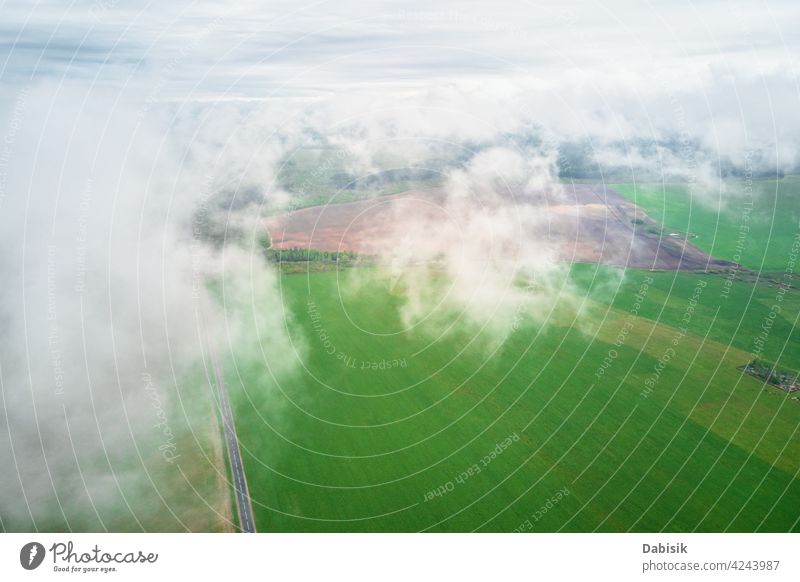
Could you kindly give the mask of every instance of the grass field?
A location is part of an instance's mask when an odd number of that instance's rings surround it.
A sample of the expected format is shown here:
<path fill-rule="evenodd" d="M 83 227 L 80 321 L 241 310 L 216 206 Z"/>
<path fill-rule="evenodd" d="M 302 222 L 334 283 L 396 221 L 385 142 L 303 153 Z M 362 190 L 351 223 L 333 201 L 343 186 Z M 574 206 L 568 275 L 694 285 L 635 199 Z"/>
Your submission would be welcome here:
<path fill-rule="evenodd" d="M 691 196 L 686 184 L 617 184 L 610 186 L 641 207 L 654 219 L 662 223 L 667 229 L 696 235 L 691 242 L 715 257 L 737 262 L 754 271 L 786 271 L 794 238 L 800 234 L 800 176 L 792 175 L 779 180 L 752 180 L 752 186 L 745 184 L 744 179 L 725 181 L 726 194 L 709 193 L 700 198 Z"/>
<path fill-rule="evenodd" d="M 281 165 L 278 178 L 280 186 L 293 194 L 291 209 L 295 210 L 316 206 L 347 203 L 374 197 L 401 193 L 409 190 L 434 188 L 442 184 L 444 168 L 451 164 L 455 153 L 448 150 L 442 158 L 429 160 L 428 171 L 421 173 L 408 171 L 400 161 L 388 159 L 378 155 L 379 160 L 386 169 L 365 175 L 349 173 L 348 168 L 353 162 L 354 153 L 343 147 L 323 146 L 298 148 L 285 157 Z M 286 211 L 285 205 L 263 206 L 262 211 L 267 215 Z"/>
<path fill-rule="evenodd" d="M 800 401 L 735 369 L 749 360 L 765 317 L 773 322 L 761 356 L 792 368 L 800 367 L 800 339 L 794 327 L 800 308 L 800 294 L 795 290 L 784 293 L 780 313 L 770 318 L 777 288 L 736 280 L 724 299 L 725 280 L 720 276 L 628 271 L 621 280 L 611 267 L 573 266 L 571 277 L 585 302 L 579 321 L 562 315 L 540 325 L 526 316 L 500 336 L 440 312 L 439 327 L 423 326 L 404 331 L 399 314 L 403 293 L 371 268 L 281 276 L 281 292 L 292 323 L 288 327 L 296 347 L 294 372 L 272 375 L 269 370 L 287 368 L 287 355 L 264 353 L 265 358 L 225 364 L 259 531 L 693 531 L 783 531 L 800 529 L 799 435 Z M 444 336 L 441 321 L 455 324 Z"/>

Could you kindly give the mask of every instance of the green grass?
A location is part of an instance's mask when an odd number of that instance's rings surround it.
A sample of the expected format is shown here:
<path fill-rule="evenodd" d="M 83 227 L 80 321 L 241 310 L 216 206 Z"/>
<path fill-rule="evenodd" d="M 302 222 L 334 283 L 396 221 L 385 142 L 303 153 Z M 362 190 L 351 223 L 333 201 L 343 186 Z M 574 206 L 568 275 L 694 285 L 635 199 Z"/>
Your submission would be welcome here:
<path fill-rule="evenodd" d="M 315 206 L 353 202 L 379 196 L 391 195 L 417 189 L 430 189 L 441 185 L 444 179 L 442 172 L 452 161 L 452 151 L 442 159 L 437 158 L 428 161 L 429 167 L 440 173 L 429 176 L 405 177 L 392 174 L 403 166 L 401 161 L 380 159 L 387 171 L 374 174 L 353 173 L 349 167 L 352 163 L 352 153 L 341 147 L 333 146 L 297 148 L 283 159 L 278 178 L 280 187 L 293 194 L 291 209 L 296 210 Z M 284 204 L 262 208 L 265 214 L 283 213 L 288 209 Z M 371 178 L 367 188 L 362 182 Z"/>
<path fill-rule="evenodd" d="M 425 190 L 441 186 L 441 180 L 408 180 L 389 183 L 383 187 L 372 190 L 359 190 L 339 189 L 334 186 L 328 186 L 324 193 L 315 193 L 305 196 L 299 196 L 292 199 L 291 210 L 300 210 L 305 208 L 335 204 L 343 204 L 373 198 L 379 196 L 386 196 L 403 193 L 412 190 Z M 287 208 L 284 203 L 272 206 L 266 206 L 263 210 L 264 215 L 280 214 L 286 212 Z"/>
<path fill-rule="evenodd" d="M 626 272 L 626 276 L 617 293 L 609 301 L 615 308 L 624 309 L 646 277 L 655 280 L 648 293 L 648 301 L 642 304 L 638 315 L 678 329 L 698 281 L 705 281 L 706 287 L 702 290 L 700 305 L 689 321 L 688 330 L 697 335 L 708 335 L 709 339 L 752 353 L 757 349 L 756 340 L 765 322 L 771 321 L 769 334 L 763 346 L 763 357 L 789 368 L 797 368 L 800 363 L 800 332 L 796 315 L 800 312 L 800 292 L 793 290 L 781 295 L 771 282 L 763 281 L 756 285 L 747 282 L 737 281 L 730 285 L 730 291 L 726 293 L 726 278 L 722 276 L 666 272 L 649 272 L 631 269 Z M 574 265 L 572 271 L 573 279 L 587 292 L 600 281 L 608 278 L 612 268 L 595 265 Z M 782 309 L 774 318 L 770 318 L 772 307 L 778 304 Z"/>
<path fill-rule="evenodd" d="M 742 180 L 727 180 L 724 184 L 726 193 L 710 192 L 700 197 L 692 196 L 686 184 L 617 184 L 610 186 L 640 206 L 655 220 L 663 224 L 667 229 L 694 234 L 692 243 L 718 258 L 737 262 L 755 271 L 786 271 L 794 238 L 800 233 L 800 176 L 788 176 L 780 180 L 754 180 L 750 189 Z"/>
<path fill-rule="evenodd" d="M 522 325 L 499 337 L 462 322 L 441 338 L 442 325 L 454 322 L 453 313 L 438 307 L 436 323 L 404 332 L 399 310 L 404 300 L 403 293 L 371 269 L 281 276 L 281 291 L 290 319 L 292 349 L 226 364 L 258 531 L 513 531 L 650 531 L 799 530 L 800 497 L 798 429 L 800 402 L 735 369 L 750 360 L 753 336 L 769 310 L 776 288 L 735 281 L 727 300 L 719 299 L 725 280 L 711 276 L 629 271 L 617 291 L 617 272 L 607 267 L 575 266 L 572 277 L 585 304 L 579 323 L 563 316 L 542 327 L 525 315 Z M 795 369 L 800 361 L 798 336 L 791 328 L 800 308 L 798 291 L 789 291 L 763 356 Z M 684 334 L 673 344 L 700 277 L 706 282 Z M 647 276 L 653 279 L 637 316 L 632 315 L 633 296 Z M 649 393 L 644 389 L 669 348 L 675 349 Z M 481 461 L 511 434 L 520 437 L 485 463 Z M 601 377 L 594 376 L 612 349 L 616 355 Z M 542 512 L 549 500 L 565 488 L 569 493 Z M 629 329 L 624 342 L 613 345 L 622 328 Z M 272 375 L 271 370 L 286 369 L 294 359 L 294 371 Z M 444 495 L 430 494 L 444 486 Z"/>

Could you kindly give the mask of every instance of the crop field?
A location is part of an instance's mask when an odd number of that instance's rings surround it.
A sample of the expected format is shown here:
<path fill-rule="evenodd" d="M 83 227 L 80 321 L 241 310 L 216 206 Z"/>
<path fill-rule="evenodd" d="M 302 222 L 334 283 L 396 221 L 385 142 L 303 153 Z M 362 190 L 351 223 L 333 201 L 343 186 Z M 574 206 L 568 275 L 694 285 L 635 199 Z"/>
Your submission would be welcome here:
<path fill-rule="evenodd" d="M 753 180 L 750 187 L 741 180 L 724 182 L 726 193 L 721 197 L 719 193 L 706 195 L 702 201 L 690 195 L 689 188 L 684 184 L 616 184 L 613 188 L 645 210 L 651 217 L 669 229 L 692 234 L 691 242 L 716 258 L 737 262 L 754 271 L 785 271 L 794 240 L 800 233 L 800 176 L 791 175 L 779 180 Z"/>
<path fill-rule="evenodd" d="M 535 208 L 540 218 L 541 242 L 554 246 L 561 260 L 569 262 L 595 262 L 619 266 L 676 270 L 704 270 L 711 267 L 724 267 L 728 263 L 714 259 L 683 237 L 664 234 L 660 225 L 638 207 L 610 188 L 572 183 L 557 195 L 541 193 L 525 202 Z M 351 202 L 317 206 L 271 216 L 264 221 L 274 249 L 309 248 L 331 251 L 345 250 L 385 256 L 403 245 L 410 232 L 433 232 L 454 221 L 442 190 L 429 189 Z"/>
<path fill-rule="evenodd" d="M 230 360 L 225 364 L 258 531 L 800 531 L 800 436 L 797 432 L 800 404 L 796 397 L 737 370 L 757 354 L 790 369 L 800 369 L 800 338 L 796 330 L 800 296 L 797 290 L 700 273 L 658 272 L 575 264 L 568 276 L 581 300 L 580 310 L 557 305 L 545 322 L 522 313 L 505 330 L 471 323 L 445 302 L 432 302 L 429 317 L 417 326 L 403 324 L 404 289 L 374 268 L 284 275 L 279 279 L 295 361 L 265 352 L 258 366 Z M 765 321 L 771 322 L 766 337 L 758 337 Z"/>
<path fill-rule="evenodd" d="M 442 181 L 442 169 L 452 162 L 452 152 L 438 160 L 431 160 L 431 170 L 416 172 L 405 169 L 392 169 L 363 176 L 357 176 L 347 172 L 348 163 L 352 161 L 353 153 L 344 148 L 330 147 L 304 147 L 291 151 L 280 163 L 277 180 L 281 187 L 293 193 L 292 209 L 299 209 L 323 205 L 333 205 L 352 202 L 383 195 L 391 195 L 417 188 L 432 188 L 440 185 Z M 272 206 L 268 204 L 262 209 L 268 214 L 281 212 L 281 205 Z M 392 165 L 391 160 L 383 160 L 388 166 Z"/>

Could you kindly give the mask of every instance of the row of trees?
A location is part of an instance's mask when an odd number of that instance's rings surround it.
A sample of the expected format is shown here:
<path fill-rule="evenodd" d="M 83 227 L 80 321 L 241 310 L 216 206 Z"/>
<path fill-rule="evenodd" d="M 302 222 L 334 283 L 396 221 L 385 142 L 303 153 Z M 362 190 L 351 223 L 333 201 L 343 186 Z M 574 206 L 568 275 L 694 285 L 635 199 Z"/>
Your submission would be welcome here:
<path fill-rule="evenodd" d="M 351 251 L 327 251 L 314 249 L 304 248 L 274 249 L 270 248 L 265 250 L 265 254 L 268 261 L 276 263 L 287 262 L 353 262 L 359 257 L 358 253 Z"/>

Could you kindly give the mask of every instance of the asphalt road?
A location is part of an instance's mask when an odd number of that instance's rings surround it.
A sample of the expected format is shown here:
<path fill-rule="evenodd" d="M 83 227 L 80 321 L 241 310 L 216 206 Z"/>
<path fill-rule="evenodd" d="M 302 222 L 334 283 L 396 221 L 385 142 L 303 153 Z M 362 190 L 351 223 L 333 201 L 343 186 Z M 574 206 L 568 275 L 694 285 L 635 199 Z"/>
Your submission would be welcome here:
<path fill-rule="evenodd" d="M 229 401 L 227 387 L 221 372 L 216 356 L 212 351 L 210 356 L 215 376 L 220 407 L 225 428 L 226 439 L 234 485 L 241 530 L 245 533 L 256 533 L 250 496 L 244 472 L 238 439 L 236 433 Z"/>

